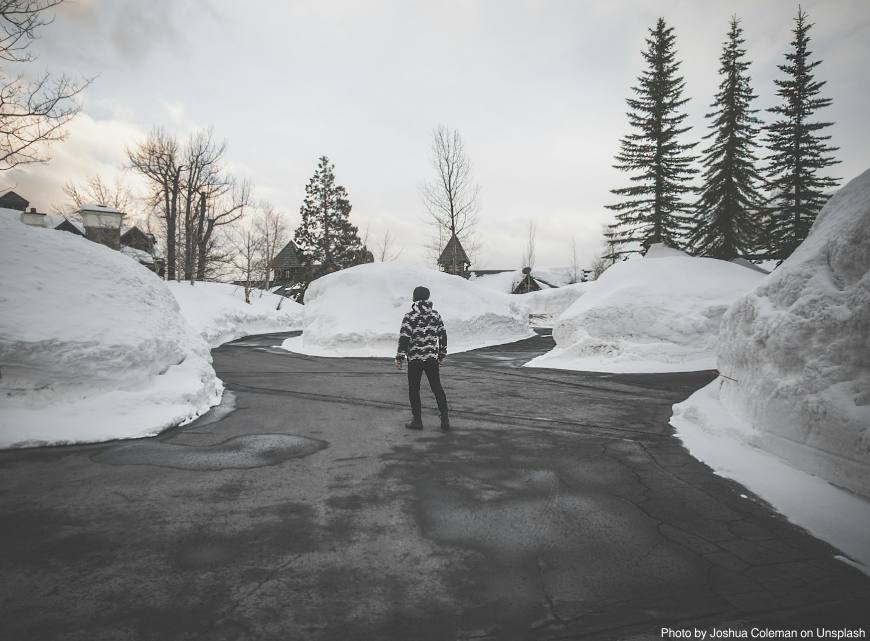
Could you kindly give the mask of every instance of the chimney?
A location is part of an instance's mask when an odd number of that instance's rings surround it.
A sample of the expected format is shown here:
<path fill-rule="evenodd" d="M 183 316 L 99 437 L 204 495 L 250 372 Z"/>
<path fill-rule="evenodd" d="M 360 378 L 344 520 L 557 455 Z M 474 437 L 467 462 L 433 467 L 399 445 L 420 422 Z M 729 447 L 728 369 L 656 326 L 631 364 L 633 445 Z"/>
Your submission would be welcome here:
<path fill-rule="evenodd" d="M 21 222 L 28 226 L 41 227 L 45 227 L 45 220 L 46 214 L 37 212 L 35 208 L 30 208 L 30 211 L 22 211 L 20 216 Z"/>
<path fill-rule="evenodd" d="M 99 204 L 83 204 L 79 210 L 85 229 L 85 236 L 90 240 L 107 246 L 115 250 L 120 250 L 120 232 L 121 222 L 125 214 L 116 209 Z"/>

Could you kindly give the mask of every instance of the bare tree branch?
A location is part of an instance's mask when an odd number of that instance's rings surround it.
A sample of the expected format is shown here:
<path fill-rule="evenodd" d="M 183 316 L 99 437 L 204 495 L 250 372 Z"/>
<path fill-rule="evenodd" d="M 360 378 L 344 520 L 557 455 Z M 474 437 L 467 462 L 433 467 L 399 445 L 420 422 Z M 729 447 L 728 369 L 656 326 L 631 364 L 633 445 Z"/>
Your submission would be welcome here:
<path fill-rule="evenodd" d="M 47 74 L 30 81 L 22 75 L 9 76 L 0 68 L 0 172 L 24 164 L 44 162 L 49 159 L 45 152 L 46 143 L 64 139 L 64 127 L 78 112 L 80 107 L 75 99 L 91 81 L 74 82 L 65 75 L 53 79 Z M 0 60 L 18 63 L 27 63 L 35 60 L 28 48 L 40 28 L 54 20 L 44 12 L 57 5 L 63 0 L 0 0 Z"/>
<path fill-rule="evenodd" d="M 476 224 L 479 205 L 479 187 L 473 179 L 471 162 L 465 151 L 459 132 L 440 125 L 433 133 L 432 152 L 432 165 L 437 177 L 421 186 L 421 198 L 436 229 L 437 244 L 439 252 L 454 234 L 464 245 L 471 245 L 471 235 Z M 465 247 L 467 254 L 470 247 Z"/>

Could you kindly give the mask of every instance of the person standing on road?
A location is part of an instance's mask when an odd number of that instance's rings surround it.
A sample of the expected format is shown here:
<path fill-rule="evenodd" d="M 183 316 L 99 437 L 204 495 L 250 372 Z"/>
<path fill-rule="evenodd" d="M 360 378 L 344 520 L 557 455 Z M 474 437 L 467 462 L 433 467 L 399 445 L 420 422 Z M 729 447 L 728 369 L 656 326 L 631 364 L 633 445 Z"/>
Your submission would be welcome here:
<path fill-rule="evenodd" d="M 423 372 L 425 372 L 439 409 L 441 422 L 440 427 L 444 432 L 450 429 L 446 396 L 440 381 L 440 366 L 447 354 L 447 335 L 442 319 L 429 299 L 430 291 L 424 286 L 414 288 L 412 308 L 404 317 L 401 325 L 395 367 L 401 371 L 403 360 L 408 357 L 408 381 L 409 397 L 412 413 L 412 420 L 404 427 L 417 430 L 422 429 L 420 387 Z"/>

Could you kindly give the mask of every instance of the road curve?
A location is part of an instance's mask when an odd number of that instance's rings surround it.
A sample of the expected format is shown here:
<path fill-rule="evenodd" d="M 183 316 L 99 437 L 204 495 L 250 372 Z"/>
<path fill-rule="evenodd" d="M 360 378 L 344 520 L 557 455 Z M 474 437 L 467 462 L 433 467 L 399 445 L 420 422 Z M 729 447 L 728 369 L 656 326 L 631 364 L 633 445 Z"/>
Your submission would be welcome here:
<path fill-rule="evenodd" d="M 223 405 L 188 426 L 172 429 L 154 439 L 0 452 L 0 598 L 4 639 L 140 640 L 312 639 L 316 640 L 659 639 L 661 627 L 869 627 L 870 579 L 834 557 L 838 552 L 795 527 L 738 484 L 719 477 L 686 453 L 669 428 L 670 406 L 713 378 L 710 372 L 668 375 L 611 375 L 519 368 L 553 343 L 548 336 L 449 357 L 442 372 L 455 430 L 443 435 L 424 382 L 424 432 L 408 432 L 401 427 L 408 416 L 405 378 L 385 359 L 324 359 L 291 354 L 274 347 L 284 336 L 268 335 L 242 339 L 214 350 L 215 367 L 228 389 Z"/>

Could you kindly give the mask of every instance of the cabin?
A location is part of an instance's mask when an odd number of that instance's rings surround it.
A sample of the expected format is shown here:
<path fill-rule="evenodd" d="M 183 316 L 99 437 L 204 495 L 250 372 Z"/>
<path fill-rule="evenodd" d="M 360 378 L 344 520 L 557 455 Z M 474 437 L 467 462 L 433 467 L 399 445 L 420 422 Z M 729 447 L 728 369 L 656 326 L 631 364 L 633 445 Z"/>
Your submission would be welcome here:
<path fill-rule="evenodd" d="M 456 235 L 452 235 L 437 261 L 440 269 L 446 273 L 461 276 L 467 279 L 470 275 L 469 269 L 471 263 L 461 243 Z"/>
<path fill-rule="evenodd" d="M 514 294 L 524 294 L 542 290 L 543 288 L 539 282 L 532 276 L 530 267 L 525 267 L 522 271 L 523 277 L 515 286 L 512 292 Z M 541 281 L 550 288 L 553 286 L 545 282 Z"/>
<path fill-rule="evenodd" d="M 0 208 L 5 208 L 23 212 L 26 211 L 30 202 L 15 192 L 10 190 L 0 197 Z"/>
<path fill-rule="evenodd" d="M 120 242 L 121 246 L 125 246 L 149 253 L 153 254 L 156 242 L 156 239 L 153 234 L 148 234 L 144 232 L 137 227 L 133 226 L 126 230 L 120 237 Z"/>
<path fill-rule="evenodd" d="M 272 262 L 273 280 L 279 283 L 289 283 L 298 281 L 304 273 L 305 267 L 302 258 L 302 252 L 294 241 L 290 241 L 277 255 Z"/>

